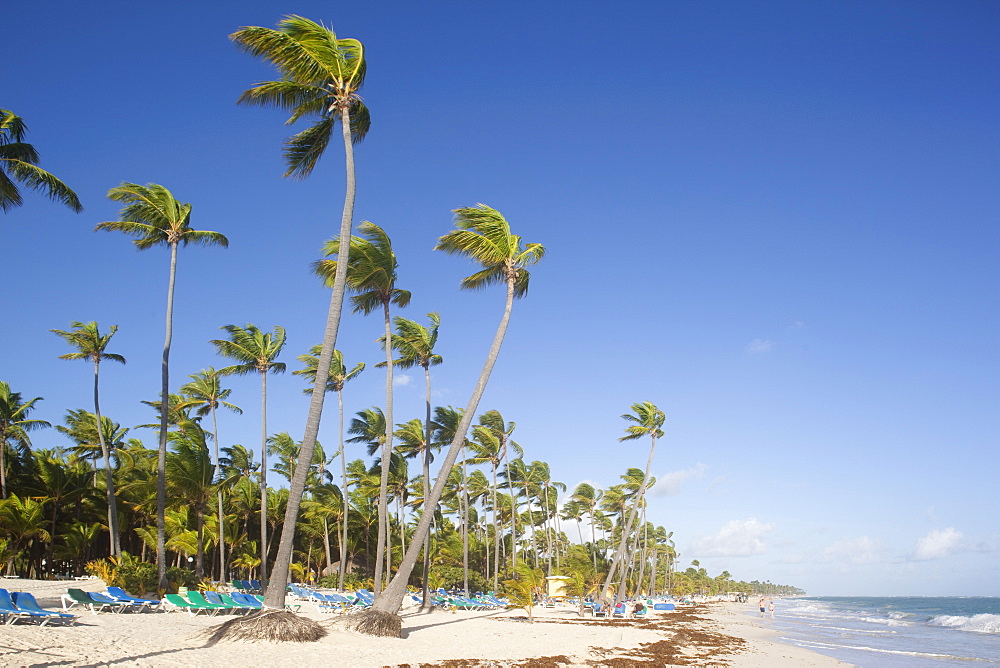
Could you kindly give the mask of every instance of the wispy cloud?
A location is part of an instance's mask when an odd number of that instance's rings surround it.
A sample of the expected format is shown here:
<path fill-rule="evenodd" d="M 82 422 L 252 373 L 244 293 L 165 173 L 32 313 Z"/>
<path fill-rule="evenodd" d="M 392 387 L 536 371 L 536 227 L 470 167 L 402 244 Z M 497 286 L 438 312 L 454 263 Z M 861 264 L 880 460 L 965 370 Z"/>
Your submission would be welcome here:
<path fill-rule="evenodd" d="M 408 385 L 412 382 L 412 376 L 404 374 L 394 374 L 392 380 L 393 386 L 400 387 Z"/>
<path fill-rule="evenodd" d="M 775 347 L 776 343 L 772 340 L 756 338 L 745 346 L 745 350 L 748 354 L 755 355 L 770 352 Z"/>
<path fill-rule="evenodd" d="M 949 527 L 942 530 L 932 530 L 925 536 L 917 541 L 914 558 L 918 560 L 928 560 L 942 558 L 960 552 L 966 551 L 968 547 L 964 535 L 953 527 Z"/>
<path fill-rule="evenodd" d="M 763 554 L 767 548 L 762 538 L 775 529 L 774 523 L 763 523 L 754 518 L 749 518 L 744 520 L 733 520 L 724 525 L 715 535 L 706 537 L 696 536 L 690 548 L 690 553 L 697 557 L 742 557 Z"/>
<path fill-rule="evenodd" d="M 685 481 L 693 479 L 701 478 L 709 467 L 701 462 L 692 467 L 684 470 L 671 472 L 659 477 L 658 475 L 656 483 L 649 493 L 654 496 L 672 496 L 678 494 L 681 486 Z"/>

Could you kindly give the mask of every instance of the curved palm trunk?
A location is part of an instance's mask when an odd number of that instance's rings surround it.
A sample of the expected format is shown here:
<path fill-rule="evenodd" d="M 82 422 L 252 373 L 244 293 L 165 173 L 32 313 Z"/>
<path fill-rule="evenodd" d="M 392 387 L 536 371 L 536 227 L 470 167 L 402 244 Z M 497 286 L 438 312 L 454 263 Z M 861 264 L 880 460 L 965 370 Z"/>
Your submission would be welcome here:
<path fill-rule="evenodd" d="M 99 403 L 99 360 L 94 360 L 94 395 L 95 415 L 98 437 L 104 462 L 108 512 L 108 522 L 110 537 L 110 551 L 113 556 L 120 556 L 121 550 L 115 489 L 113 479 L 109 449 L 105 441 L 102 428 L 102 422 Z"/>
<path fill-rule="evenodd" d="M 636 500 L 629 512 L 625 527 L 624 527 L 618 550 L 615 554 L 601 593 L 606 592 L 611 585 L 616 571 L 621 565 L 622 575 L 615 599 L 615 605 L 624 598 L 625 582 L 625 565 L 623 561 L 625 555 L 628 538 L 631 533 L 638 509 L 642 502 L 650 476 L 651 467 L 655 451 L 656 435 L 651 434 L 651 446 L 642 484 L 638 492 Z"/>
<path fill-rule="evenodd" d="M 517 527 L 517 519 L 519 504 L 518 494 L 515 490 L 513 481 L 511 479 L 507 442 L 507 438 L 505 435 L 502 439 L 504 464 L 506 468 L 508 484 L 510 489 L 511 505 L 511 571 L 512 575 L 516 570 L 517 558 L 517 542 L 518 538 Z"/>
<path fill-rule="evenodd" d="M 500 351 L 510 318 L 514 295 L 514 279 L 508 279 L 505 309 L 483 368 L 441 467 L 430 496 L 429 505 L 436 506 L 443 494 L 450 472 L 456 461 Z M 397 573 L 388 586 L 376 599 L 371 607 L 374 614 L 370 628 L 362 622 L 357 628 L 363 632 L 385 633 L 384 623 L 378 620 L 379 613 L 395 616 L 401 606 L 409 577 L 418 557 L 421 545 L 430 528 L 431 514 L 425 513 L 420 519 L 414 532 L 412 543 L 404 556 Z M 398 626 L 395 631 L 398 636 Z"/>
<path fill-rule="evenodd" d="M 349 504 L 347 496 L 347 474 L 343 435 L 344 431 L 344 415 L 342 393 L 338 390 L 339 436 L 339 456 L 341 461 L 342 475 L 342 483 L 341 490 L 343 509 L 341 516 L 340 539 L 340 555 L 338 589 L 343 591 L 346 568 L 346 557 L 347 535 Z"/>
<path fill-rule="evenodd" d="M 267 557 L 268 553 L 267 528 L 267 450 L 266 444 L 267 434 L 267 399 L 266 370 L 261 372 L 261 392 L 262 396 L 261 409 L 261 458 L 260 503 L 260 556 L 261 560 L 260 571 L 260 578 L 265 588 L 265 594 L 270 588 L 267 582 Z M 280 588 L 284 591 L 283 583 Z"/>
<path fill-rule="evenodd" d="M 595 528 L 596 522 L 595 514 L 596 498 L 590 507 L 591 533 L 592 534 L 591 549 L 593 566 L 596 572 L 597 566 L 597 553 L 596 532 Z"/>
<path fill-rule="evenodd" d="M 170 244 L 171 252 L 166 314 L 165 339 L 161 364 L 161 408 L 157 468 L 157 547 L 158 589 L 165 591 L 169 586 L 166 577 L 165 525 L 166 485 L 166 457 L 168 422 L 169 378 L 169 358 L 172 336 L 172 321 L 178 242 L 174 241 Z"/>
<path fill-rule="evenodd" d="M 295 475 L 291 481 L 290 491 L 277 554 L 272 570 L 272 581 L 281 582 L 282 586 L 268 588 L 264 604 L 267 609 L 284 609 L 285 589 L 292 552 L 296 522 L 310 464 L 312 459 L 322 415 L 326 384 L 336 343 L 345 293 L 346 277 L 356 188 L 353 147 L 351 141 L 349 112 L 346 106 L 341 108 L 341 125 L 345 150 L 346 172 L 346 191 L 339 237 L 338 260 L 321 351 L 318 359 L 316 375 Z"/>
<path fill-rule="evenodd" d="M 392 402 L 393 396 L 392 387 L 393 373 L 391 328 L 389 308 L 389 302 L 385 300 L 384 305 L 385 345 L 387 361 L 386 382 L 385 439 L 382 449 L 380 486 L 378 502 L 378 535 L 376 547 L 374 594 L 378 595 L 383 588 L 383 572 L 387 581 L 391 571 L 391 552 L 387 549 L 389 540 L 388 511 L 388 485 L 390 458 L 392 450 L 393 423 L 392 418 Z"/>

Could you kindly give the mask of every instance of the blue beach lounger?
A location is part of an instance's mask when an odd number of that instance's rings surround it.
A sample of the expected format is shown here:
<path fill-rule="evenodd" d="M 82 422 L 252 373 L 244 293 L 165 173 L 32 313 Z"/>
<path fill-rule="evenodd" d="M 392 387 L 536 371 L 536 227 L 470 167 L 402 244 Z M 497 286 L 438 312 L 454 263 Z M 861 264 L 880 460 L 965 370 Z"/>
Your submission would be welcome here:
<path fill-rule="evenodd" d="M 69 613 L 48 610 L 41 608 L 32 594 L 25 592 L 13 592 L 11 596 L 13 604 L 19 609 L 31 613 L 41 614 L 49 619 L 42 622 L 44 626 L 47 620 L 58 621 L 66 625 L 70 625 L 76 622 L 77 616 Z"/>

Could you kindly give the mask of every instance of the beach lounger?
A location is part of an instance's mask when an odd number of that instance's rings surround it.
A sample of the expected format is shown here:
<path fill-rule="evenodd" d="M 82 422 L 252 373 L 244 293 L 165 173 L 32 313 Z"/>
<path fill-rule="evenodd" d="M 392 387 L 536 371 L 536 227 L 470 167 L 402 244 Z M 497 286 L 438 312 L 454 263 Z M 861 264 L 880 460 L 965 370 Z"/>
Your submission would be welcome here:
<path fill-rule="evenodd" d="M 23 620 L 40 621 L 39 618 L 46 618 L 41 624 L 44 625 L 48 620 L 46 615 L 42 615 L 18 608 L 14 603 L 8 590 L 4 589 L 0 589 L 0 617 L 2 617 L 6 625 L 10 625 L 19 620 Z"/>
<path fill-rule="evenodd" d="M 161 609 L 160 600 L 150 599 L 146 599 L 135 597 L 119 587 L 109 586 L 107 589 L 107 596 L 115 600 L 128 603 L 134 606 L 138 606 L 138 610 L 147 609 Z"/>
<path fill-rule="evenodd" d="M 235 602 L 245 606 L 250 609 L 260 609 L 263 607 L 261 601 L 252 595 L 241 592 L 235 592 L 229 596 Z"/>
<path fill-rule="evenodd" d="M 190 615 L 195 616 L 200 612 L 204 612 L 209 615 L 215 615 L 223 606 L 197 604 L 189 600 L 178 594 L 166 594 L 165 598 L 174 608 L 186 610 Z"/>
<path fill-rule="evenodd" d="M 100 611 L 108 609 L 115 613 L 120 613 L 126 608 L 131 607 L 131 604 L 115 600 L 105 596 L 101 599 L 94 593 L 89 593 L 79 589 L 73 588 L 69 588 L 66 593 L 61 596 L 63 611 L 67 611 L 79 604 L 90 609 L 92 613 L 96 615 Z"/>
<path fill-rule="evenodd" d="M 671 611 L 675 610 L 675 605 L 671 603 L 656 603 L 652 606 L 654 611 Z"/>
<path fill-rule="evenodd" d="M 17 609 L 31 613 L 35 615 L 33 618 L 40 621 L 43 626 L 49 621 L 57 621 L 66 625 L 71 625 L 76 622 L 77 616 L 69 613 L 48 610 L 41 608 L 32 594 L 25 592 L 12 592 L 11 597 L 13 604 Z"/>
<path fill-rule="evenodd" d="M 207 600 L 202 592 L 195 590 L 187 592 L 187 600 L 197 606 L 202 606 L 208 608 L 215 608 L 217 612 L 223 610 L 233 609 L 229 606 L 221 603 L 214 603 Z"/>

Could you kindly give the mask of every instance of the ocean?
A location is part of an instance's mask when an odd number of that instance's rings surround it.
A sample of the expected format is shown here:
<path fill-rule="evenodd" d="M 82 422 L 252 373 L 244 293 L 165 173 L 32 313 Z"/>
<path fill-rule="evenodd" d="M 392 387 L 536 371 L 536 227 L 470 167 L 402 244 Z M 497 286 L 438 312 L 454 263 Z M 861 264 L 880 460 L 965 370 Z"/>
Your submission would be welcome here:
<path fill-rule="evenodd" d="M 1000 597 L 811 597 L 775 600 L 775 619 L 767 623 L 781 634 L 781 640 L 863 667 L 887 667 L 1000 666 Z"/>

